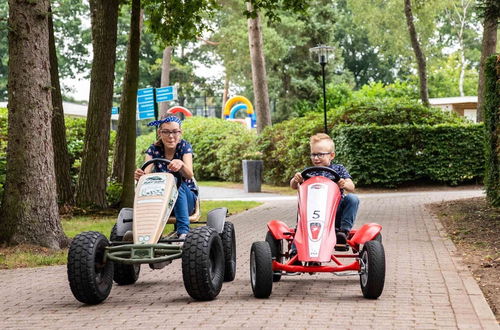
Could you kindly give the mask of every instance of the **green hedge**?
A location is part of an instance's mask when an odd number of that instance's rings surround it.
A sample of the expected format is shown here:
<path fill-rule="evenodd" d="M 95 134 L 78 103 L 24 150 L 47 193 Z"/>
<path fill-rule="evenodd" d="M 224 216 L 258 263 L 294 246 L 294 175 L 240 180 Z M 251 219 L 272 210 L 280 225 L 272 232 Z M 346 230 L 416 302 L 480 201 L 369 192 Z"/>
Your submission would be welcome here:
<path fill-rule="evenodd" d="M 199 180 L 212 179 L 232 181 L 242 181 L 242 170 L 241 161 L 244 159 L 260 159 L 260 153 L 257 151 L 256 142 L 257 137 L 254 131 L 247 130 L 242 124 L 216 118 L 194 117 L 189 117 L 183 123 L 183 138 L 191 143 L 193 147 L 194 153 L 193 165 L 195 173 L 195 177 Z M 137 157 L 136 162 L 139 167 L 144 162 L 144 152 L 155 140 L 155 132 L 137 138 Z"/>
<path fill-rule="evenodd" d="M 486 140 L 486 144 L 485 184 L 487 197 L 490 203 L 495 206 L 500 207 L 500 128 L 499 124 L 500 118 L 500 55 L 495 55 L 488 58 L 485 68 L 485 97 L 483 109 L 484 113 Z"/>
<path fill-rule="evenodd" d="M 484 169 L 483 128 L 482 124 L 443 124 L 434 126 L 426 125 L 357 126 L 341 126 L 333 132 L 337 146 L 338 161 L 346 166 L 357 183 L 363 185 L 378 185 L 391 187 L 403 183 L 421 180 L 454 184 L 482 177 Z"/>
<path fill-rule="evenodd" d="M 371 125 L 375 127 L 385 127 L 376 125 L 396 125 L 405 126 L 424 125 L 428 126 L 443 123 L 451 125 L 466 125 L 465 120 L 453 114 L 446 113 L 439 109 L 429 108 L 424 107 L 414 101 L 403 101 L 399 99 L 381 99 L 383 100 L 357 101 L 328 113 L 327 120 L 330 131 L 337 145 L 337 160 L 341 160 L 345 153 L 351 154 L 351 150 L 341 147 L 349 142 L 363 147 L 363 140 L 345 141 L 347 136 L 337 136 L 340 127 L 358 127 L 364 125 Z M 311 164 L 309 157 L 309 136 L 323 131 L 323 114 L 310 113 L 303 117 L 292 119 L 266 128 L 258 139 L 258 146 L 263 155 L 264 163 L 264 181 L 273 184 L 287 184 L 294 173 Z M 404 138 L 405 131 L 390 133 L 396 134 L 400 149 L 395 152 L 404 164 L 405 158 L 404 154 L 407 142 Z M 403 168 L 398 170 L 400 178 L 398 182 L 412 181 L 418 179 L 412 174 L 404 174 L 409 171 Z M 393 185 L 392 181 L 386 179 L 382 177 L 374 183 L 386 185 Z M 368 149 L 359 149 L 357 145 L 355 153 L 369 153 L 374 151 Z M 373 136 L 353 136 L 349 139 L 373 139 Z M 438 177 L 443 181 L 456 182 L 455 178 L 443 180 L 437 173 L 433 178 Z M 383 165 L 383 155 L 376 151 L 374 155 L 380 158 Z M 398 146 L 397 142 L 390 148 Z M 358 180 L 360 184 L 365 182 Z"/>

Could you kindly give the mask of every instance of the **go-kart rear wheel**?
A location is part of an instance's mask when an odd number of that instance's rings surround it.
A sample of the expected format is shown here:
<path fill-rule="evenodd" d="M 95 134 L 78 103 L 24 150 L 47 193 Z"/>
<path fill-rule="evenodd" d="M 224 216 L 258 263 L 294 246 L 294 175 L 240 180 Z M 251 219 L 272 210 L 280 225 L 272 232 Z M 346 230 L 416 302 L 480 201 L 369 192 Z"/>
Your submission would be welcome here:
<path fill-rule="evenodd" d="M 68 256 L 67 271 L 70 287 L 73 294 L 78 301 L 88 304 L 97 304 L 105 300 L 108 296 L 111 290 L 113 281 L 113 263 L 109 261 L 105 261 L 105 248 L 110 245 L 108 239 L 103 235 L 98 232 L 91 231 L 81 233 L 74 238 L 69 249 Z"/>
<path fill-rule="evenodd" d="M 365 243 L 360 256 L 361 270 L 360 279 L 360 283 L 363 294 L 364 297 L 370 299 L 377 299 L 383 291 L 385 279 L 385 253 L 382 244 L 376 240 L 372 240 Z"/>
<path fill-rule="evenodd" d="M 117 284 L 122 285 L 127 285 L 134 284 L 138 280 L 140 272 L 141 265 L 137 264 L 131 265 L 114 262 L 114 272 L 113 279 Z M 123 241 L 123 236 L 117 236 L 117 225 L 115 224 L 112 229 L 110 236 L 110 241 Z"/>
<path fill-rule="evenodd" d="M 250 261 L 250 273 L 252 289 L 255 297 L 258 298 L 268 298 L 272 291 L 273 282 L 272 259 L 271 251 L 269 243 L 262 241 L 252 243 Z"/>
<path fill-rule="evenodd" d="M 212 300 L 219 294 L 224 280 L 224 253 L 221 239 L 218 233 L 212 228 L 205 226 L 192 229 L 187 235 L 183 246 L 182 257 L 182 269 L 184 285 L 189 295 L 193 298 L 199 300 Z"/>
<path fill-rule="evenodd" d="M 234 226 L 231 222 L 226 221 L 223 228 L 223 232 L 220 234 L 224 251 L 225 268 L 224 271 L 224 281 L 232 281 L 235 279 L 236 271 L 236 242 Z"/>
<path fill-rule="evenodd" d="M 281 250 L 281 244 L 280 240 L 275 239 L 271 232 L 269 230 L 266 235 L 265 241 L 269 244 L 271 251 L 272 258 L 274 258 L 277 262 L 282 263 L 283 263 L 283 258 L 280 256 L 282 255 Z M 273 272 L 273 282 L 279 282 L 282 276 L 280 271 L 276 272 Z"/>

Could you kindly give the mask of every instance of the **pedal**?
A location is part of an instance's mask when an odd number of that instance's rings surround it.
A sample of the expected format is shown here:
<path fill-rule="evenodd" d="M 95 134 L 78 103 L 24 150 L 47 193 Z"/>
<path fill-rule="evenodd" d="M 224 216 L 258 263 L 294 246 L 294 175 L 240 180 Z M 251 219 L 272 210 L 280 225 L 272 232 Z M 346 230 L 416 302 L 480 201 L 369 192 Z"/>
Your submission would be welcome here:
<path fill-rule="evenodd" d="M 158 263 L 150 263 L 149 266 L 151 269 L 156 270 L 162 269 L 168 265 L 173 261 L 169 260 L 167 261 L 166 261 Z"/>
<path fill-rule="evenodd" d="M 336 244 L 334 249 L 336 250 L 334 251 L 342 251 L 344 252 L 349 250 L 349 245 L 345 244 Z"/>

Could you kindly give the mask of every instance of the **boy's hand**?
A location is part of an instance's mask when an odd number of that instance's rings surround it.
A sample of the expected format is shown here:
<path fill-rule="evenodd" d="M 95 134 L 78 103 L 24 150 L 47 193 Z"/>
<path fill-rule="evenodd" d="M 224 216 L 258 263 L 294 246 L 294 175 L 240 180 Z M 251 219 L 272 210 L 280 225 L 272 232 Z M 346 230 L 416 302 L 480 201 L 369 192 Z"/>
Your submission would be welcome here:
<path fill-rule="evenodd" d="M 303 177 L 302 177 L 300 172 L 298 172 L 294 175 L 293 179 L 296 183 L 300 184 L 304 182 L 304 181 Z"/>
<path fill-rule="evenodd" d="M 344 189 L 346 181 L 345 179 L 341 178 L 337 183 L 337 184 L 340 189 Z"/>

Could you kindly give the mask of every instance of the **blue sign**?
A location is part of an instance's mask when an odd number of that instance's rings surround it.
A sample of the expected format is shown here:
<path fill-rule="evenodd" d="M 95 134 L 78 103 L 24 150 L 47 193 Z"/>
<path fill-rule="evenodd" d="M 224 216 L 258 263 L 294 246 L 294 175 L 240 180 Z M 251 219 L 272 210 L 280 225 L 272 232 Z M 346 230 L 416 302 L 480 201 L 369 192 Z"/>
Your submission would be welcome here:
<path fill-rule="evenodd" d="M 156 102 L 160 102 L 171 101 L 175 99 L 176 99 L 176 91 L 175 86 L 164 86 L 166 87 L 157 88 L 156 91 Z"/>
<path fill-rule="evenodd" d="M 154 102 L 150 102 L 146 103 L 140 103 L 138 104 L 138 108 L 139 112 L 143 112 L 154 111 Z"/>
<path fill-rule="evenodd" d="M 154 100 L 154 95 L 152 94 L 150 95 L 145 95 L 139 96 L 137 97 L 137 101 L 139 104 L 143 103 L 147 103 L 155 101 Z"/>
<path fill-rule="evenodd" d="M 167 93 L 165 94 L 170 94 L 174 93 L 174 86 L 164 86 L 166 87 L 157 88 L 156 91 L 157 95 Z"/>
<path fill-rule="evenodd" d="M 140 96 L 151 95 L 152 97 L 154 88 L 143 88 L 145 89 L 140 89 L 137 91 L 137 95 L 138 97 Z"/>
<path fill-rule="evenodd" d="M 140 119 L 145 119 L 154 118 L 155 116 L 154 110 L 150 111 L 139 112 L 139 119 L 142 120 Z"/>
<path fill-rule="evenodd" d="M 112 115 L 119 114 L 119 107 L 112 107 L 111 112 Z"/>
<path fill-rule="evenodd" d="M 158 101 L 156 102 L 161 102 L 170 101 L 174 100 L 174 94 L 157 94 L 156 100 Z"/>

